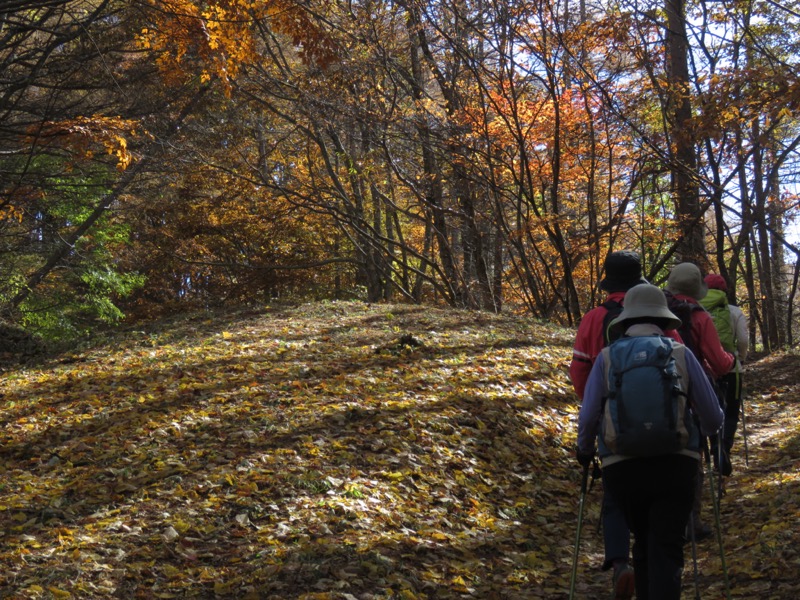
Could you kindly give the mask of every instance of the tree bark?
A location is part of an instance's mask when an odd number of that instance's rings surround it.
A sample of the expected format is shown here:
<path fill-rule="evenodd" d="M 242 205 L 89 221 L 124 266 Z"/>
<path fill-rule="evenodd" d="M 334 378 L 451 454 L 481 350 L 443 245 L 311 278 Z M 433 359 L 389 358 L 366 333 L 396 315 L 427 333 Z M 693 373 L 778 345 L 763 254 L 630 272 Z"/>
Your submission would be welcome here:
<path fill-rule="evenodd" d="M 666 0 L 667 25 L 666 40 L 667 68 L 667 79 L 669 90 L 668 120 L 671 139 L 671 155 L 672 191 L 681 233 L 681 238 L 677 254 L 681 261 L 693 262 L 702 267 L 707 267 L 708 263 L 704 241 L 702 216 L 700 212 L 699 189 L 696 177 L 697 163 L 694 129 L 692 123 L 692 110 L 688 61 L 688 46 L 684 0 Z"/>

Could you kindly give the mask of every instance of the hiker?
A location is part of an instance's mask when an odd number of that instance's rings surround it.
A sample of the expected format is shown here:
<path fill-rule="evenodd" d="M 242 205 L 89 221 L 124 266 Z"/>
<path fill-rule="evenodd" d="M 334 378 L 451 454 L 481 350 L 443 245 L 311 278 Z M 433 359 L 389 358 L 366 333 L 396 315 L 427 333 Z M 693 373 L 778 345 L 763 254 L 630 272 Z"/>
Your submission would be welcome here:
<path fill-rule="evenodd" d="M 669 310 L 662 290 L 649 284 L 633 286 L 626 294 L 622 311 L 610 326 L 624 333 L 623 337 L 603 350 L 595 361 L 586 384 L 579 414 L 577 459 L 585 469 L 593 462 L 596 442 L 599 433 L 598 453 L 602 464 L 604 487 L 623 510 L 627 523 L 634 535 L 633 560 L 636 596 L 637 600 L 680 600 L 683 561 L 684 535 L 693 506 L 700 455 L 700 432 L 695 421 L 696 417 L 704 434 L 711 435 L 717 432 L 724 418 L 714 391 L 699 362 L 687 347 L 663 335 L 665 330 L 677 328 L 681 321 Z M 634 414 L 652 398 L 657 398 L 658 410 L 639 423 L 643 432 L 636 446 L 622 447 L 623 435 L 633 428 L 612 427 L 615 418 L 621 424 L 624 415 Z M 644 356 L 667 360 L 659 368 L 641 369 L 629 368 Z M 663 418 L 665 402 L 676 410 L 672 423 Z M 661 434 L 666 429 L 670 443 L 665 444 Z M 638 371 L 647 376 L 635 378 L 633 374 Z M 667 372 L 671 375 L 667 385 L 663 382 Z M 652 445 L 645 452 L 641 442 Z M 612 430 L 620 433 L 615 439 L 611 434 Z M 627 409 L 622 412 L 623 396 Z M 659 428 L 652 423 L 659 418 Z"/>
<path fill-rule="evenodd" d="M 719 386 L 724 394 L 725 402 L 725 421 L 722 433 L 723 451 L 720 457 L 717 452 L 717 438 L 712 439 L 712 455 L 722 460 L 718 466 L 721 476 L 731 476 L 732 468 L 730 457 L 738 424 L 742 398 L 743 382 L 742 377 L 743 373 L 742 364 L 746 359 L 749 346 L 748 325 L 746 316 L 739 307 L 729 303 L 727 295 L 728 287 L 724 278 L 717 274 L 707 274 L 704 279 L 708 289 L 707 295 L 700 302 L 711 316 L 723 347 L 735 356 L 734 367 L 719 380 Z"/>
<path fill-rule="evenodd" d="M 707 294 L 708 290 L 699 268 L 695 264 L 685 262 L 677 265 L 670 272 L 664 292 L 669 309 L 681 319 L 682 323 L 678 330 L 685 345 L 690 349 L 704 368 L 705 373 L 711 382 L 715 382 L 731 370 L 735 360 L 733 355 L 725 351 L 721 343 L 712 319 L 708 312 L 699 303 Z M 700 462 L 693 519 L 694 532 L 686 531 L 686 542 L 693 538 L 698 541 L 711 537 L 712 528 L 701 519 L 701 511 L 704 477 L 702 465 Z M 719 398 L 720 403 L 724 402 L 724 398 Z"/>
<path fill-rule="evenodd" d="M 680 318 L 682 323 L 678 330 L 684 344 L 689 347 L 704 367 L 708 376 L 714 381 L 719 379 L 731 370 L 735 361 L 734 356 L 723 348 L 711 317 L 699 302 L 708 294 L 708 288 L 698 267 L 691 263 L 680 263 L 671 269 L 664 292 L 667 298 L 668 308 Z"/>
<path fill-rule="evenodd" d="M 572 360 L 568 371 L 577 396 L 582 400 L 586 383 L 595 360 L 605 346 L 611 341 L 607 329 L 611 322 L 622 310 L 625 294 L 633 286 L 647 282 L 643 276 L 640 258 L 636 252 L 624 250 L 610 253 L 604 263 L 604 277 L 598 285 L 607 293 L 603 303 L 586 313 L 581 320 L 575 339 Z M 607 571 L 613 567 L 612 582 L 614 600 L 626 600 L 632 597 L 634 582 L 633 571 L 629 564 L 630 544 L 630 533 L 621 509 L 604 490 L 602 509 L 602 523 L 604 547 L 604 560 L 601 569 Z M 674 330 L 668 333 L 680 341 Z"/>

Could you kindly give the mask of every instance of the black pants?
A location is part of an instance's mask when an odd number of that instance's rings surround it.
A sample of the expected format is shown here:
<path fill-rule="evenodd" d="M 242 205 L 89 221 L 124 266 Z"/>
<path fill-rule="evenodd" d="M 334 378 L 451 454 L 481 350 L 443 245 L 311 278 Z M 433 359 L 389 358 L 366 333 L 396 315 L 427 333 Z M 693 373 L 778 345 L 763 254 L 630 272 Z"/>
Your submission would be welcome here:
<path fill-rule="evenodd" d="M 730 372 L 717 381 L 720 395 L 720 403 L 724 411 L 724 423 L 722 431 L 722 448 L 724 452 L 722 458 L 726 463 L 721 470 L 722 475 L 729 476 L 731 471 L 730 455 L 738 427 L 742 396 L 741 373 Z M 710 441 L 710 448 L 715 467 L 719 468 L 719 436 L 711 436 Z"/>
<path fill-rule="evenodd" d="M 698 461 L 690 457 L 675 454 L 657 457 L 628 459 L 604 468 L 603 476 L 606 488 L 622 508 L 629 527 L 634 536 L 633 559 L 637 600 L 680 600 L 682 574 L 684 563 L 684 534 L 689 520 L 695 494 Z"/>
<path fill-rule="evenodd" d="M 604 488 L 602 507 L 602 524 L 605 554 L 602 569 L 607 570 L 611 568 L 616 560 L 628 561 L 630 557 L 630 533 L 624 513 L 614 497 Z"/>
<path fill-rule="evenodd" d="M 741 373 L 732 372 L 725 375 L 722 379 L 724 383 L 725 395 L 725 415 L 723 433 L 723 447 L 728 454 L 731 451 L 739 422 L 742 394 Z"/>

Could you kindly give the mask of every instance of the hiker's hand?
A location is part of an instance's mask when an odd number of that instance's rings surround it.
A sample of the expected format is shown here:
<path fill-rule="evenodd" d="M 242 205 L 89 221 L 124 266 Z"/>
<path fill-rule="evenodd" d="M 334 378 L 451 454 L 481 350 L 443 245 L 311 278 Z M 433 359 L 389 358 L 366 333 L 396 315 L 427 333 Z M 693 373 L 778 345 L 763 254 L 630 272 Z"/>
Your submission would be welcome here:
<path fill-rule="evenodd" d="M 593 450 L 590 452 L 584 452 L 577 448 L 576 452 L 576 456 L 579 463 L 583 467 L 587 467 L 592 464 L 595 455 L 595 451 Z"/>

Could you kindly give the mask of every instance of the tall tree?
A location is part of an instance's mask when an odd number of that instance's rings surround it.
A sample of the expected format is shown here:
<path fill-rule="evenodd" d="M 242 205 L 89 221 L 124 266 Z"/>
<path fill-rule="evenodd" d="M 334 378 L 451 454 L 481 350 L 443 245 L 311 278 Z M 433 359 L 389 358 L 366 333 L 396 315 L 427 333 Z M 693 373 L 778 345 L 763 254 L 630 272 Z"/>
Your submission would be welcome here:
<path fill-rule="evenodd" d="M 691 85 L 689 74 L 689 45 L 687 35 L 685 0 L 666 0 L 665 9 L 667 19 L 665 36 L 666 40 L 667 74 L 666 83 L 668 90 L 667 120 L 670 137 L 671 161 L 670 167 L 673 181 L 673 194 L 682 236 L 678 253 L 681 260 L 694 262 L 702 266 L 707 264 L 704 234 L 703 209 L 701 210 L 697 177 L 696 137 L 693 124 Z"/>

